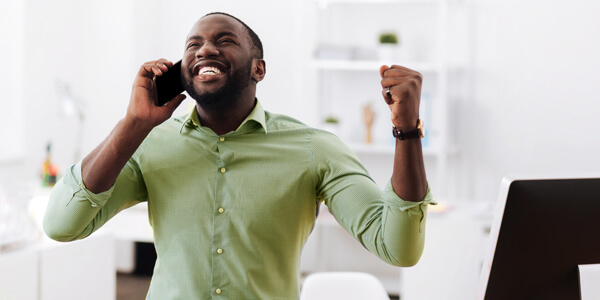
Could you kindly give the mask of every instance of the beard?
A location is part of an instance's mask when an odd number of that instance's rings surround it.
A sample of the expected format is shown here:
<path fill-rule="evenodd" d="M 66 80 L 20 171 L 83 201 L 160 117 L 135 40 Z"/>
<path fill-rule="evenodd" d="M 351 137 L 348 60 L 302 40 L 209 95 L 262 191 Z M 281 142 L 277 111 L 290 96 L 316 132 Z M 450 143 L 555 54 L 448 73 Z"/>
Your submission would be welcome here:
<path fill-rule="evenodd" d="M 202 91 L 198 89 L 196 89 L 193 83 L 193 79 L 187 79 L 182 76 L 181 79 L 181 84 L 189 95 L 202 107 L 209 110 L 220 110 L 228 107 L 234 103 L 248 86 L 251 84 L 251 78 L 252 60 L 250 60 L 247 65 L 238 72 L 233 74 L 228 74 L 227 76 L 225 85 L 213 92 Z"/>

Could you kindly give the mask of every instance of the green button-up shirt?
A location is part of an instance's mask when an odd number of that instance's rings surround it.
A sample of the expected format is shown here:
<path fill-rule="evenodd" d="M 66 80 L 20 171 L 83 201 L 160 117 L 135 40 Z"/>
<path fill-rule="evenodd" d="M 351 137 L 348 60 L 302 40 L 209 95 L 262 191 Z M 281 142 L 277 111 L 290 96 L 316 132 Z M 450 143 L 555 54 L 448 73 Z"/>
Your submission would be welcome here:
<path fill-rule="evenodd" d="M 195 111 L 183 118 L 173 118 L 154 128 L 125 166 L 113 187 L 104 193 L 94 194 L 82 184 L 80 163 L 71 167 L 53 189 L 44 222 L 46 233 L 54 239 L 65 241 L 83 238 L 91 234 L 122 209 L 147 201 L 158 256 L 147 299 L 297 299 L 299 294 L 299 258 L 303 247 L 314 225 L 319 204 L 323 201 L 339 223 L 369 250 L 390 264 L 401 266 L 414 265 L 423 251 L 426 205 L 432 201 L 429 191 L 421 203 L 401 200 L 389 186 L 382 193 L 352 151 L 334 135 L 305 125 L 289 117 L 265 112 L 258 101 L 256 107 L 236 131 L 220 136 L 201 124 Z"/>

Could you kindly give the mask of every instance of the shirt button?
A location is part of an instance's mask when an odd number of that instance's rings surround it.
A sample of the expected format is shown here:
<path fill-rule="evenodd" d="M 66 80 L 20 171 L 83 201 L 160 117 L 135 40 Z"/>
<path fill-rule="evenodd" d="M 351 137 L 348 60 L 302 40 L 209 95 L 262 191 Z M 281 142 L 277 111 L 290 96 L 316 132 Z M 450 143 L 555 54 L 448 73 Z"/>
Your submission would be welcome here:
<path fill-rule="evenodd" d="M 221 168 L 220 171 L 221 173 L 225 173 L 226 172 L 226 168 Z"/>
<path fill-rule="evenodd" d="M 215 290 L 216 294 L 221 294 L 222 290 L 221 292 L 221 289 L 218 288 Z"/>
<path fill-rule="evenodd" d="M 220 248 L 219 248 L 215 251 L 219 254 L 222 254 L 223 252 L 224 251 Z"/>
<path fill-rule="evenodd" d="M 218 212 L 222 214 L 224 211 L 224 207 L 223 209 L 222 207 L 218 209 Z"/>
<path fill-rule="evenodd" d="M 225 140 L 225 137 L 221 137 L 218 139 L 222 142 L 226 141 Z"/>

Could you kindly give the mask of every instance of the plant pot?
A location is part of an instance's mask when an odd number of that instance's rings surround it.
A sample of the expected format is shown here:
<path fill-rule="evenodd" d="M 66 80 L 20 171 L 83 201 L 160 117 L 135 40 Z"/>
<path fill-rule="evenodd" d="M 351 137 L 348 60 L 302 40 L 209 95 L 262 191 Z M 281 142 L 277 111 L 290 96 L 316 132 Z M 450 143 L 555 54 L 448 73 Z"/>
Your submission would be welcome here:
<path fill-rule="evenodd" d="M 334 135 L 339 136 L 340 132 L 339 128 L 339 124 L 331 123 L 325 123 L 322 128 L 323 128 L 323 130 L 333 133 Z"/>
<path fill-rule="evenodd" d="M 382 61 L 390 62 L 390 63 L 398 59 L 398 53 L 400 49 L 400 47 L 396 44 L 380 44 L 378 48 L 379 59 Z"/>

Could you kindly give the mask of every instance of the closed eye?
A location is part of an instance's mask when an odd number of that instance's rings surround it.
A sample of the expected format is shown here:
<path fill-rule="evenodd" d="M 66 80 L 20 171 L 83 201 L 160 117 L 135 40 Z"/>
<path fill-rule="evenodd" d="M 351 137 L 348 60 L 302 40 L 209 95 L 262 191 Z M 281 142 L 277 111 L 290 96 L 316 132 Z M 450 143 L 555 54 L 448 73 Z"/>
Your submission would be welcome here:
<path fill-rule="evenodd" d="M 220 45 L 221 44 L 226 43 L 231 43 L 236 44 L 236 42 L 234 40 L 230 39 L 223 39 L 219 40 Z"/>
<path fill-rule="evenodd" d="M 189 49 L 193 47 L 197 47 L 200 45 L 197 43 L 190 43 L 189 45 L 188 43 L 187 49 Z"/>

